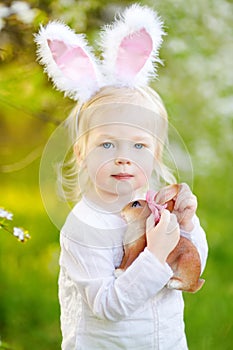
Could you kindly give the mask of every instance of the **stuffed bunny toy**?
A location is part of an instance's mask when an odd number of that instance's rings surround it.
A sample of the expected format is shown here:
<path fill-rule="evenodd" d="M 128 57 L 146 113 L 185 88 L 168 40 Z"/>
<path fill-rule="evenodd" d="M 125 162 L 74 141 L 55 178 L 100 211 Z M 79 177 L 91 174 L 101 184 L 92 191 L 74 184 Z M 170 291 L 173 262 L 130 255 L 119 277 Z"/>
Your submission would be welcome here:
<path fill-rule="evenodd" d="M 159 220 L 159 212 L 164 208 L 168 209 L 171 213 L 173 211 L 175 200 L 179 190 L 179 184 L 174 184 L 163 188 L 157 193 L 150 191 L 147 192 L 146 200 L 138 200 L 131 202 L 124 207 L 121 214 L 128 225 L 124 238 L 124 255 L 120 266 L 116 271 L 117 276 L 129 267 L 146 246 L 146 220 L 153 212 L 155 220 L 155 226 Z M 204 280 L 200 279 L 201 269 L 201 265 L 199 253 L 193 243 L 188 239 L 180 235 L 180 239 L 174 250 L 168 255 L 167 262 L 173 271 L 174 274 L 167 284 L 167 288 L 172 289 L 176 289 L 189 292 L 196 292 L 202 287 Z"/>

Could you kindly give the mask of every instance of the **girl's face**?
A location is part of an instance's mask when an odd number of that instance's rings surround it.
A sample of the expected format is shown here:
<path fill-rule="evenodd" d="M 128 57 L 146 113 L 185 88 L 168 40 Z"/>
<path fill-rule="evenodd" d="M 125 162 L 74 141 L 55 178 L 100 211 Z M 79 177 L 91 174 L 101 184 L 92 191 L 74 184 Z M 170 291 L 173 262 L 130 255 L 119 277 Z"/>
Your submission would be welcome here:
<path fill-rule="evenodd" d="M 144 110 L 142 116 L 142 109 L 132 106 L 122 108 L 117 108 L 92 117 L 89 123 L 91 130 L 88 132 L 86 152 L 86 156 L 84 163 L 92 185 L 88 192 L 85 191 L 90 198 L 96 202 L 112 203 L 116 201 L 122 205 L 128 203 L 133 197 L 136 191 L 148 184 L 152 172 L 154 167 L 154 157 L 156 150 L 155 138 L 152 136 L 151 131 L 154 127 L 153 119 L 155 118 L 151 111 Z"/>

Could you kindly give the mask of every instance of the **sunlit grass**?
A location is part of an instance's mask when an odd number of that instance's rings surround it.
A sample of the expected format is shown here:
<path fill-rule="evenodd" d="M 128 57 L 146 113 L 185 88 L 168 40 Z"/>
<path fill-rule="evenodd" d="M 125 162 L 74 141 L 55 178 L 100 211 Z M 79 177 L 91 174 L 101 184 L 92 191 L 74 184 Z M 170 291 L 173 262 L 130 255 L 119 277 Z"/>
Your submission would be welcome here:
<path fill-rule="evenodd" d="M 60 345 L 59 310 L 57 295 L 57 280 L 58 270 L 59 248 L 58 240 L 59 238 L 58 231 L 49 220 L 42 204 L 38 188 L 31 187 L 27 189 L 19 185 L 17 188 L 5 187 L 2 192 L 1 199 L 14 213 L 15 220 L 21 225 L 27 228 L 30 232 L 32 239 L 25 244 L 18 242 L 12 237 L 3 231 L 0 232 L 0 272 L 1 278 L 0 301 L 0 320 L 1 338 L 7 341 L 12 348 L 19 350 L 40 349 L 58 349 Z"/>

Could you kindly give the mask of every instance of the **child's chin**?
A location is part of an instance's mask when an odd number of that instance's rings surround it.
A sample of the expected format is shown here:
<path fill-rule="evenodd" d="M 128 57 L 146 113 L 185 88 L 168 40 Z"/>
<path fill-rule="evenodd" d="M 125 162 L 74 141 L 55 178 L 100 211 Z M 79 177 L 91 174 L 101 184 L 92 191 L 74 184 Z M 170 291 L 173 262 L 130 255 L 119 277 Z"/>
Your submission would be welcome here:
<path fill-rule="evenodd" d="M 123 195 L 125 196 L 128 195 L 130 199 L 131 198 L 133 193 L 136 191 L 135 190 L 132 185 L 129 181 L 119 181 L 117 184 L 116 189 L 116 194 L 117 192 L 118 196 L 122 196 Z"/>

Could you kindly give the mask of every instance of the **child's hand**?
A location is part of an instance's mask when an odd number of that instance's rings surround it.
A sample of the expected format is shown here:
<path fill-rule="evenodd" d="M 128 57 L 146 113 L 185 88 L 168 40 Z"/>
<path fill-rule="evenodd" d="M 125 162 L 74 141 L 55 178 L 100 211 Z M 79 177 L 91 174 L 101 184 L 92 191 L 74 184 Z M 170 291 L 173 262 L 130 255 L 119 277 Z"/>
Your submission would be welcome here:
<path fill-rule="evenodd" d="M 184 183 L 180 185 L 180 189 L 176 199 L 175 198 L 175 203 L 174 207 L 173 212 L 176 216 L 181 229 L 187 232 L 191 232 L 194 227 L 192 220 L 192 219 L 195 214 L 197 207 L 197 200 L 196 196 L 192 193 L 188 185 Z"/>
<path fill-rule="evenodd" d="M 180 231 L 176 216 L 165 209 L 162 211 L 160 220 L 158 224 L 154 227 L 154 217 L 152 214 L 147 220 L 146 225 L 147 247 L 157 258 L 160 262 L 164 264 L 170 252 L 174 249 L 178 242 L 180 237 Z"/>

